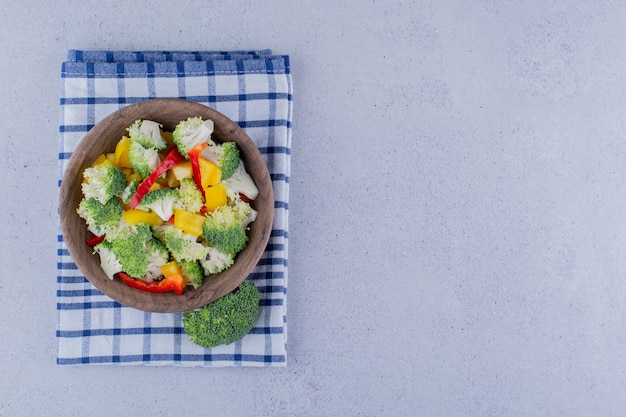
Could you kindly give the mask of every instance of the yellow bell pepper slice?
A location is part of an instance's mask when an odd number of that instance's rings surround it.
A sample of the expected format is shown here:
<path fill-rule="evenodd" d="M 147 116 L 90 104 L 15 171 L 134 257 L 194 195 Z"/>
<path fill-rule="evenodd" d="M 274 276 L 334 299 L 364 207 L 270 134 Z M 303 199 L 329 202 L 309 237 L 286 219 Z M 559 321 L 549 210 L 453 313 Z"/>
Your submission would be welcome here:
<path fill-rule="evenodd" d="M 178 265 L 176 261 L 171 261 L 160 266 L 160 268 L 162 272 L 165 277 L 171 276 L 177 274 L 182 274 L 182 270 L 180 266 Z"/>
<path fill-rule="evenodd" d="M 103 164 L 109 164 L 111 163 L 106 154 L 101 154 L 95 159 L 92 165 L 92 167 L 94 167 Z"/>
<path fill-rule="evenodd" d="M 205 216 L 180 209 L 176 209 L 174 213 L 174 226 L 179 229 L 186 233 L 190 234 L 196 237 L 202 235 L 202 228 L 204 223 L 206 219 Z"/>
<path fill-rule="evenodd" d="M 200 173 L 202 188 L 205 189 L 208 187 L 213 186 L 221 182 L 221 178 L 222 174 L 221 170 L 215 165 L 204 158 L 198 156 L 198 161 Z"/>
<path fill-rule="evenodd" d="M 133 225 L 139 224 L 141 223 L 151 225 L 160 225 L 163 221 L 157 214 L 153 212 L 149 212 L 139 209 L 131 209 L 123 212 L 122 217 L 128 224 Z"/>
<path fill-rule="evenodd" d="M 180 181 L 184 178 L 192 177 L 192 169 L 191 162 L 187 161 L 179 163 L 172 167 L 170 171 L 175 178 Z"/>
<path fill-rule="evenodd" d="M 225 185 L 222 183 L 218 183 L 218 184 L 205 188 L 205 204 L 207 211 L 211 212 L 218 207 L 227 204 L 227 193 Z"/>
<path fill-rule="evenodd" d="M 163 186 L 157 182 L 156 182 L 150 187 L 149 191 L 154 191 L 163 188 Z"/>
<path fill-rule="evenodd" d="M 130 139 L 125 136 L 117 143 L 115 151 L 115 165 L 121 168 L 133 168 L 128 158 L 128 155 L 130 147 Z"/>

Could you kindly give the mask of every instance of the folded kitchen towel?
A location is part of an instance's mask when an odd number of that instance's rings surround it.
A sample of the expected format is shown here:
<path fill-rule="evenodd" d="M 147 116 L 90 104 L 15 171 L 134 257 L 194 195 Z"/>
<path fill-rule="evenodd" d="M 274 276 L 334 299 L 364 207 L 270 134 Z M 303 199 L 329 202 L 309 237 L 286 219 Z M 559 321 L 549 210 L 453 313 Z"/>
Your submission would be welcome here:
<path fill-rule="evenodd" d="M 237 123 L 258 146 L 268 166 L 275 193 L 275 218 L 270 240 L 261 260 L 247 279 L 255 284 L 261 293 L 261 313 L 252 331 L 242 339 L 232 344 L 206 349 L 191 342 L 183 330 L 181 314 L 144 312 L 124 306 L 101 293 L 79 271 L 70 256 L 59 229 L 58 237 L 57 294 L 57 364 L 62 365 L 98 364 L 205 366 L 286 366 L 287 323 L 286 319 L 288 226 L 288 206 L 292 109 L 292 89 L 289 56 L 272 54 L 269 49 L 253 51 L 92 51 L 70 50 L 61 71 L 60 115 L 59 186 L 65 168 L 76 146 L 91 127 L 111 113 L 129 104 L 154 98 L 179 98 L 201 103 L 222 113 Z"/>

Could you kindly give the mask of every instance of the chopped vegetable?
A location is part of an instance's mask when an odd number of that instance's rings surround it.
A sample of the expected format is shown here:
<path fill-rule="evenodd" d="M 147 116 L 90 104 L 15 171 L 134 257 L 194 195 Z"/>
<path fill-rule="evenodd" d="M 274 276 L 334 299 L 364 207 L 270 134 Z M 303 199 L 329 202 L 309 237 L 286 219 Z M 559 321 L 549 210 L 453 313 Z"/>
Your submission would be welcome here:
<path fill-rule="evenodd" d="M 201 175 L 201 190 L 206 188 L 220 183 L 222 179 L 222 172 L 216 165 L 201 157 L 199 157 L 199 167 Z"/>
<path fill-rule="evenodd" d="M 182 270 L 178 263 L 175 261 L 171 261 L 164 264 L 160 267 L 163 275 L 166 277 L 171 275 L 178 274 L 182 274 Z"/>
<path fill-rule="evenodd" d="M 208 215 L 203 225 L 203 237 L 209 245 L 221 251 L 234 255 L 244 248 L 248 240 L 245 229 L 241 225 L 235 211 L 231 206 L 224 205 L 217 208 Z"/>
<path fill-rule="evenodd" d="M 189 159 L 188 152 L 198 144 L 207 143 L 212 143 L 211 138 L 214 128 L 213 120 L 208 120 L 204 121 L 201 117 L 189 117 L 189 118 L 178 123 L 173 132 L 173 141 L 181 155 L 183 155 L 185 159 Z"/>
<path fill-rule="evenodd" d="M 106 204 L 110 200 L 115 197 L 119 197 L 126 186 L 126 177 L 121 169 L 110 164 L 102 164 L 85 169 L 83 174 L 85 182 L 81 185 L 83 194 L 87 198 L 93 198 L 102 204 Z"/>
<path fill-rule="evenodd" d="M 123 137 L 116 146 L 115 153 L 115 158 L 116 166 L 123 168 L 132 168 L 132 164 L 130 163 L 128 155 L 130 148 L 130 139 L 127 137 Z"/>
<path fill-rule="evenodd" d="M 177 164 L 171 168 L 172 173 L 175 178 L 180 181 L 185 178 L 189 178 L 193 176 L 192 167 L 190 161 L 184 161 Z"/>
<path fill-rule="evenodd" d="M 105 236 L 103 235 L 101 236 L 93 236 L 87 239 L 86 240 L 87 245 L 93 247 L 102 242 L 103 241 L 104 241 Z"/>
<path fill-rule="evenodd" d="M 183 276 L 180 274 L 176 274 L 168 276 L 159 281 L 148 282 L 140 279 L 136 279 L 128 275 L 123 272 L 119 272 L 118 275 L 123 283 L 131 287 L 139 290 L 154 293 L 162 293 L 170 291 L 173 291 L 180 295 L 183 294 L 185 284 Z"/>
<path fill-rule="evenodd" d="M 198 213 L 202 210 L 204 203 L 204 199 L 201 191 L 197 187 L 192 178 L 183 178 L 180 182 L 178 190 L 180 197 L 175 207 L 176 208 L 185 210 L 194 213 Z"/>
<path fill-rule="evenodd" d="M 140 143 L 135 141 L 131 141 L 129 147 L 128 159 L 132 167 L 141 178 L 146 178 L 159 166 L 160 162 L 159 154 L 157 150 L 152 148 L 146 148 Z"/>
<path fill-rule="evenodd" d="M 130 201 L 130 205 L 133 209 L 140 203 L 143 198 L 150 190 L 155 183 L 159 176 L 183 160 L 183 158 L 177 150 L 176 148 L 172 148 L 172 149 L 167 156 L 151 175 L 146 178 L 139 186 L 135 194 Z"/>
<path fill-rule="evenodd" d="M 218 183 L 218 184 L 205 188 L 205 204 L 207 211 L 212 212 L 218 207 L 225 205 L 227 202 L 227 192 L 226 188 L 222 183 Z"/>
<path fill-rule="evenodd" d="M 226 187 L 234 193 L 239 193 L 245 195 L 248 199 L 253 200 L 259 195 L 259 191 L 251 176 L 248 173 L 245 167 L 243 160 L 240 161 L 232 176 L 222 181 Z"/>
<path fill-rule="evenodd" d="M 199 155 L 202 150 L 207 144 L 204 142 L 195 146 L 188 152 L 187 157 L 189 158 L 192 170 L 192 175 L 197 187 L 203 190 L 202 175 L 200 168 Z"/>
<path fill-rule="evenodd" d="M 96 235 L 100 236 L 117 227 L 122 215 L 122 207 L 119 199 L 115 198 L 108 200 L 104 205 L 94 198 L 84 198 L 79 204 L 77 211 L 78 215 L 85 220 L 90 231 Z"/>
<path fill-rule="evenodd" d="M 175 211 L 174 222 L 174 226 L 179 229 L 185 233 L 190 234 L 197 237 L 202 234 L 203 227 L 206 217 L 202 215 L 193 213 L 189 211 L 179 209 Z"/>
<path fill-rule="evenodd" d="M 219 168 L 222 174 L 222 179 L 226 179 L 232 176 L 239 164 L 240 158 L 239 148 L 235 142 L 224 142 L 222 145 L 207 146 L 203 151 L 201 155 Z"/>
<path fill-rule="evenodd" d="M 173 214 L 175 205 L 179 202 L 180 197 L 177 189 L 167 188 L 162 188 L 150 192 L 141 200 L 140 207 L 142 208 L 146 208 L 157 214 L 163 221 L 167 221 Z"/>
<path fill-rule="evenodd" d="M 144 148 L 155 149 L 159 151 L 167 149 L 167 144 L 160 131 L 161 125 L 151 120 L 138 120 L 126 130 L 129 132 L 130 140 L 141 144 Z"/>
<path fill-rule="evenodd" d="M 130 225 L 142 224 L 154 225 L 158 225 L 162 223 L 162 219 L 157 214 L 153 212 L 149 212 L 139 209 L 130 209 L 122 212 L 122 218 Z"/>

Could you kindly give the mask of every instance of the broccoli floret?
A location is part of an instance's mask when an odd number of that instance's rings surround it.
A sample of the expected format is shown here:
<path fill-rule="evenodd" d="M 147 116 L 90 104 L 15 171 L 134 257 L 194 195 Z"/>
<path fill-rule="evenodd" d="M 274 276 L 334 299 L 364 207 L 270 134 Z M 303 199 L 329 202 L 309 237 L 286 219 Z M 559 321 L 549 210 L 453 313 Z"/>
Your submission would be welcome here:
<path fill-rule="evenodd" d="M 129 161 L 136 173 L 140 175 L 142 178 L 146 178 L 159 166 L 160 162 L 158 151 L 155 149 L 143 147 L 138 141 L 131 141 L 128 154 Z"/>
<path fill-rule="evenodd" d="M 130 140 L 138 142 L 145 148 L 155 149 L 159 151 L 163 150 L 167 148 L 167 144 L 161 134 L 161 125 L 156 122 L 148 120 L 137 120 L 126 130 L 129 132 Z"/>
<path fill-rule="evenodd" d="M 253 200 L 259 195 L 259 191 L 251 176 L 247 172 L 243 160 L 240 160 L 238 166 L 230 177 L 221 181 L 231 192 L 244 194 L 248 199 Z"/>
<path fill-rule="evenodd" d="M 179 122 L 172 134 L 174 144 L 177 146 L 179 153 L 187 159 L 189 159 L 188 152 L 198 144 L 205 143 L 214 144 L 210 139 L 214 129 L 214 124 L 212 120 L 203 121 L 202 117 L 190 117 L 187 119 Z"/>
<path fill-rule="evenodd" d="M 151 248 L 148 244 L 153 238 L 150 226 L 143 224 L 123 227 L 117 230 L 113 236 L 107 234 L 105 241 L 109 243 L 107 248 L 111 251 L 122 266 L 122 270 L 130 276 L 136 278 L 144 277 L 148 272 L 151 261 Z"/>
<path fill-rule="evenodd" d="M 127 185 L 126 177 L 122 170 L 115 166 L 108 164 L 101 164 L 85 169 L 83 175 L 85 180 L 82 184 L 82 192 L 86 198 L 93 198 L 102 204 L 106 204 L 111 199 L 115 197 L 119 197 Z"/>
<path fill-rule="evenodd" d="M 77 214 L 86 221 L 89 230 L 95 234 L 101 236 L 109 231 L 118 227 L 122 214 L 123 210 L 119 199 L 113 198 L 103 204 L 94 198 L 84 198 L 79 204 Z"/>
<path fill-rule="evenodd" d="M 214 247 L 221 251 L 234 255 L 244 248 L 248 240 L 245 229 L 241 225 L 239 220 L 232 206 L 224 205 L 217 208 L 208 216 L 203 225 L 203 229 L 202 236 L 210 246 Z"/>
<path fill-rule="evenodd" d="M 162 276 L 163 275 L 162 271 L 160 267 L 169 261 L 169 253 L 167 249 L 164 244 L 157 239 L 153 238 L 147 242 L 147 246 L 149 253 L 149 261 L 148 270 L 145 278 L 147 282 L 148 281 L 152 281 Z"/>
<path fill-rule="evenodd" d="M 175 260 L 180 261 L 196 261 L 205 258 L 209 250 L 202 243 L 198 242 L 196 237 L 192 235 L 184 233 L 179 229 L 170 224 L 162 224 L 164 225 L 153 226 L 152 230 L 155 236 L 163 242 Z"/>
<path fill-rule="evenodd" d="M 203 347 L 211 348 L 216 346 L 230 344 L 242 338 L 253 329 L 260 312 L 259 301 L 261 296 L 255 285 L 248 281 L 244 281 L 238 289 L 197 310 L 184 312 L 182 318 L 185 331 L 191 341 Z"/>
<path fill-rule="evenodd" d="M 100 259 L 100 263 L 103 270 L 109 279 L 113 279 L 115 274 L 123 271 L 123 269 L 121 264 L 111 249 L 112 244 L 109 241 L 105 240 L 94 247 L 94 253 L 98 253 Z"/>
<path fill-rule="evenodd" d="M 199 212 L 204 204 L 202 192 L 200 191 L 191 177 L 181 179 L 178 191 L 180 198 L 176 203 L 175 208 L 179 208 L 194 213 Z"/>
<path fill-rule="evenodd" d="M 222 180 L 227 179 L 232 176 L 239 164 L 240 158 L 239 148 L 235 142 L 224 142 L 224 143 L 206 147 L 202 152 L 202 156 L 220 168 L 222 175 Z"/>
<path fill-rule="evenodd" d="M 154 190 L 144 196 L 140 204 L 140 208 L 145 209 L 149 209 L 154 212 L 164 221 L 166 221 L 171 218 L 175 207 L 180 198 L 179 194 L 177 189 L 165 188 Z"/>
<path fill-rule="evenodd" d="M 209 246 L 208 254 L 206 258 L 199 261 L 205 275 L 216 274 L 221 272 L 227 269 L 234 264 L 234 256 L 229 253 L 222 252 L 215 248 Z"/>
<path fill-rule="evenodd" d="M 258 212 L 252 208 L 248 202 L 242 200 L 239 194 L 232 193 L 231 191 L 227 191 L 227 199 L 228 203 L 233 209 L 237 218 L 240 222 L 241 225 L 244 229 L 257 218 Z"/>
<path fill-rule="evenodd" d="M 121 199 L 124 204 L 129 204 L 130 201 L 136 192 L 138 187 L 140 183 L 138 179 L 134 178 L 128 183 L 128 184 L 120 196 Z"/>
<path fill-rule="evenodd" d="M 186 261 L 182 260 L 177 262 L 181 266 L 182 274 L 185 279 L 186 285 L 192 285 L 194 289 L 198 289 L 202 285 L 204 276 L 202 269 L 198 261 Z"/>

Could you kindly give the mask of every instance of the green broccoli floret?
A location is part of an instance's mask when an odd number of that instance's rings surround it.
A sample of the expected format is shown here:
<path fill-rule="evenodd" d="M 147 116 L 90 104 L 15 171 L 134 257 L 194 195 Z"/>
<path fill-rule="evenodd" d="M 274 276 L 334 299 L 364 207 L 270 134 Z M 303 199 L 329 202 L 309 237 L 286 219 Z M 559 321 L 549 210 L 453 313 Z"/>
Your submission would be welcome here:
<path fill-rule="evenodd" d="M 198 241 L 196 237 L 192 235 L 184 233 L 179 229 L 170 224 L 162 224 L 164 225 L 152 226 L 153 234 L 164 243 L 172 256 L 177 261 L 196 261 L 205 258 L 208 252 L 208 248 Z"/>
<path fill-rule="evenodd" d="M 248 199 L 253 200 L 258 196 L 259 192 L 258 188 L 249 174 L 246 169 L 243 160 L 240 160 L 238 166 L 230 177 L 222 180 L 227 189 L 234 193 L 240 193 L 245 195 Z"/>
<path fill-rule="evenodd" d="M 115 274 L 123 271 L 123 269 L 121 264 L 117 258 L 115 254 L 111 249 L 112 245 L 109 241 L 105 240 L 94 247 L 94 253 L 98 253 L 100 259 L 100 263 L 103 270 L 109 279 L 113 279 Z"/>
<path fill-rule="evenodd" d="M 147 242 L 147 246 L 149 253 L 149 260 L 148 271 L 146 275 L 146 280 L 150 281 L 158 278 L 163 275 L 162 271 L 160 267 L 169 261 L 169 253 L 167 249 L 163 243 L 155 238 L 153 238 Z"/>
<path fill-rule="evenodd" d="M 130 201 L 136 192 L 140 183 L 139 179 L 133 178 L 128 184 L 120 196 L 121 199 L 124 204 L 129 204 Z"/>
<path fill-rule="evenodd" d="M 163 221 L 167 221 L 172 216 L 176 205 L 180 198 L 178 190 L 170 188 L 162 188 L 160 189 L 154 190 L 145 195 L 141 201 L 140 208 L 144 209 L 148 209 L 156 213 Z"/>
<path fill-rule="evenodd" d="M 209 348 L 232 343 L 239 340 L 252 330 L 260 312 L 259 302 L 260 294 L 253 282 L 245 281 L 240 285 L 238 289 L 197 310 L 184 312 L 182 317 L 184 329 L 190 340 L 200 346 Z"/>
<path fill-rule="evenodd" d="M 119 199 L 113 198 L 103 204 L 94 198 L 84 198 L 79 204 L 77 214 L 86 221 L 89 230 L 95 234 L 100 236 L 118 227 L 123 211 L 122 206 Z"/>
<path fill-rule="evenodd" d="M 228 179 L 232 176 L 239 164 L 240 158 L 239 148 L 235 142 L 224 142 L 224 143 L 206 147 L 202 152 L 202 156 L 220 168 L 222 175 L 222 180 Z"/>
<path fill-rule="evenodd" d="M 155 149 L 143 147 L 138 141 L 131 141 L 128 154 L 129 161 L 133 168 L 142 178 L 146 178 L 159 166 L 160 162 L 158 151 Z"/>
<path fill-rule="evenodd" d="M 83 175 L 86 181 L 82 183 L 82 192 L 86 198 L 93 198 L 102 204 L 106 204 L 111 199 L 115 197 L 119 197 L 127 185 L 126 177 L 122 170 L 115 166 L 108 164 L 102 164 L 85 169 Z"/>
<path fill-rule="evenodd" d="M 175 207 L 195 213 L 199 212 L 202 208 L 204 204 L 202 192 L 200 191 L 191 177 L 181 179 L 178 191 L 180 198 L 176 203 Z"/>
<path fill-rule="evenodd" d="M 214 247 L 221 251 L 234 255 L 244 248 L 248 240 L 245 229 L 242 226 L 232 206 L 224 205 L 217 208 L 208 216 L 203 225 L 203 229 L 202 236 L 210 246 Z"/>
<path fill-rule="evenodd" d="M 234 264 L 234 256 L 229 253 L 222 252 L 215 248 L 209 246 L 208 253 L 206 258 L 199 261 L 205 275 L 216 274 L 221 272 L 227 269 Z"/>
<path fill-rule="evenodd" d="M 202 269 L 198 261 L 186 261 L 182 260 L 177 262 L 181 266 L 182 274 L 185 279 L 186 285 L 192 285 L 195 290 L 202 286 L 203 281 L 204 277 Z"/>
<path fill-rule="evenodd" d="M 258 212 L 251 207 L 250 203 L 243 201 L 239 195 L 227 190 L 227 199 L 228 205 L 232 207 L 238 220 L 239 220 L 241 225 L 244 229 L 257 218 Z"/>
<path fill-rule="evenodd" d="M 106 237 L 107 249 L 112 252 L 121 265 L 123 271 L 132 277 L 137 278 L 143 277 L 147 274 L 151 261 L 151 248 L 148 243 L 154 239 L 149 225 L 143 224 L 136 224 L 138 225 L 122 227 L 116 230 L 114 234 L 109 233 Z"/>
<path fill-rule="evenodd" d="M 203 121 L 202 117 L 190 117 L 187 119 L 179 122 L 172 134 L 173 141 L 181 155 L 188 159 L 189 159 L 188 152 L 197 145 L 203 143 L 213 143 L 210 139 L 214 129 L 214 124 L 212 120 Z"/>
<path fill-rule="evenodd" d="M 130 140 L 140 143 L 144 148 L 155 149 L 159 151 L 163 150 L 167 148 L 167 144 L 160 132 L 161 125 L 156 122 L 148 120 L 136 120 L 130 127 L 126 129 L 129 132 Z"/>

